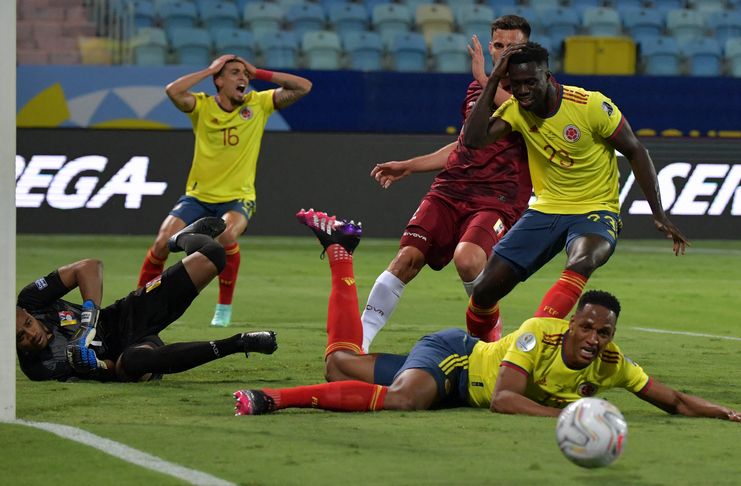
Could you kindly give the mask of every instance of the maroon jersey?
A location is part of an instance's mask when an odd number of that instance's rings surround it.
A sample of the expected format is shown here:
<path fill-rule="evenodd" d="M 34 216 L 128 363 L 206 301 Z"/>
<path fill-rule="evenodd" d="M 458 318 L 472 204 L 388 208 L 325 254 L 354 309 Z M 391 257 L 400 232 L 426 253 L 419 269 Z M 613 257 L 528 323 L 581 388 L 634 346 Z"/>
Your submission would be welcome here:
<path fill-rule="evenodd" d="M 520 134 L 515 132 L 502 139 L 481 149 L 473 149 L 462 144 L 462 130 L 456 148 L 450 153 L 445 167 L 434 179 L 430 192 L 449 199 L 466 201 L 485 208 L 497 208 L 511 219 L 504 223 L 510 228 L 527 207 L 532 191 L 526 147 Z M 483 89 L 476 80 L 469 85 L 461 111 L 465 122 Z"/>

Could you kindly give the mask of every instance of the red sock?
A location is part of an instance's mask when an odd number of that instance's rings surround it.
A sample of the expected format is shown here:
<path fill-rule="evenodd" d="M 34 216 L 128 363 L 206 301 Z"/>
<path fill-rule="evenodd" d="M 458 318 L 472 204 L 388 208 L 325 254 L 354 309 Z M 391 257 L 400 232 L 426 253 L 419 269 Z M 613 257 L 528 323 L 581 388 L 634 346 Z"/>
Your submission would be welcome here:
<path fill-rule="evenodd" d="M 226 255 L 226 262 L 225 266 L 219 275 L 219 294 L 218 303 L 228 305 L 232 303 L 234 291 L 241 259 L 240 256 L 240 248 L 237 242 L 224 248 Z"/>
<path fill-rule="evenodd" d="M 500 314 L 498 304 L 490 307 L 479 307 L 473 302 L 473 298 L 470 298 L 466 314 L 466 323 L 469 334 L 480 339 L 485 342 L 496 342 L 501 336 L 501 329 Z"/>
<path fill-rule="evenodd" d="M 553 285 L 545 295 L 534 317 L 550 317 L 563 319 L 567 316 L 578 300 L 589 278 L 575 272 L 568 270 L 564 270 L 561 275 L 560 279 Z"/>
<path fill-rule="evenodd" d="M 363 332 L 358 303 L 357 290 L 354 277 L 352 256 L 340 245 L 335 244 L 328 247 L 327 252 L 332 276 L 331 281 L 332 285 L 329 299 L 327 319 L 327 325 L 328 343 L 325 352 L 325 357 L 338 350 L 348 350 L 358 354 L 362 354 L 362 342 Z"/>
<path fill-rule="evenodd" d="M 267 389 L 261 390 L 273 398 L 277 409 L 293 407 L 300 408 L 317 408 L 335 411 L 373 411 L 383 409 L 385 399 L 388 387 L 357 381 L 340 381 L 315 385 L 278 389 Z"/>
<path fill-rule="evenodd" d="M 141 268 L 137 288 L 143 287 L 147 283 L 162 273 L 165 263 L 167 259 L 167 255 L 163 258 L 155 255 L 150 247 L 148 251 Z"/>

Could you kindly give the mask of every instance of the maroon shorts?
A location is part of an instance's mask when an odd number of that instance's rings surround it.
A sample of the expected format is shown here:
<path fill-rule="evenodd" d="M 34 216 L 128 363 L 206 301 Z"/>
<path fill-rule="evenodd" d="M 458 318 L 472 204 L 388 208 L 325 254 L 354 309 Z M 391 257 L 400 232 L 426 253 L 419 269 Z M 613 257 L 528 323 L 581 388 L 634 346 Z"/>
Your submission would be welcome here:
<path fill-rule="evenodd" d="M 484 208 L 468 202 L 452 200 L 427 193 L 407 225 L 400 241 L 400 247 L 409 246 L 417 248 L 424 254 L 427 265 L 434 270 L 441 270 L 452 260 L 456 246 L 461 242 L 471 242 L 481 247 L 489 258 L 495 244 L 500 240 L 507 230 L 505 212 L 494 208 Z"/>

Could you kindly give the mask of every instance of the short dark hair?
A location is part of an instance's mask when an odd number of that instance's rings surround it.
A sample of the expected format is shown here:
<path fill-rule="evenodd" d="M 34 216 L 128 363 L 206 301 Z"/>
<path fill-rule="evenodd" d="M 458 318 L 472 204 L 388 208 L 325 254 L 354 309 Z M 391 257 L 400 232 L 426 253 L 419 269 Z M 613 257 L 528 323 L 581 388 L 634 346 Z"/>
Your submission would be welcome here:
<path fill-rule="evenodd" d="M 491 25 L 491 35 L 493 36 L 495 30 L 519 30 L 523 32 L 528 39 L 531 33 L 531 27 L 529 23 L 525 18 L 515 15 L 503 15 L 494 20 Z"/>
<path fill-rule="evenodd" d="M 225 62 L 221 69 L 216 73 L 215 72 L 212 76 L 212 80 L 218 92 L 219 87 L 216 84 L 216 80 L 223 72 L 227 64 L 234 62 L 238 62 L 243 64 L 241 60 L 236 56 L 235 57 Z"/>
<path fill-rule="evenodd" d="M 608 292 L 600 290 L 589 290 L 582 295 L 578 302 L 576 310 L 579 311 L 583 309 L 586 304 L 599 305 L 615 313 L 616 319 L 620 316 L 621 306 L 618 300 L 615 296 Z"/>
<path fill-rule="evenodd" d="M 522 46 L 520 51 L 511 55 L 509 62 L 510 65 L 527 63 L 530 62 L 534 62 L 537 64 L 543 64 L 548 65 L 549 52 L 539 44 L 534 42 L 527 42 Z"/>

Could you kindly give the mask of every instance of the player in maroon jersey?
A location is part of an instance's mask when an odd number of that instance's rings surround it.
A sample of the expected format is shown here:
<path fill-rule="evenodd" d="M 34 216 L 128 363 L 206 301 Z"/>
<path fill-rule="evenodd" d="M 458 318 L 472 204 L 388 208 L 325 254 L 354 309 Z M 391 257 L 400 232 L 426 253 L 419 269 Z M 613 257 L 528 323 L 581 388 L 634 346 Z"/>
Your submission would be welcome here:
<path fill-rule="evenodd" d="M 471 149 L 460 143 L 460 138 L 433 153 L 402 161 L 392 161 L 376 165 L 370 174 L 385 188 L 411 173 L 441 170 L 409 222 L 400 241 L 400 249 L 385 271 L 378 277 L 371 291 L 362 319 L 364 336 L 363 347 L 366 352 L 375 336 L 386 323 L 399 301 L 404 288 L 425 265 L 439 271 L 452 260 L 469 296 L 495 244 L 514 223 L 526 208 L 531 194 L 531 185 L 525 146 L 520 136 L 509 137 L 482 149 Z M 529 23 L 522 17 L 511 15 L 498 18 L 492 24 L 492 37 L 488 47 L 494 61 L 507 46 L 528 41 L 531 30 Z M 469 51 L 473 57 L 472 70 L 476 79 L 469 85 L 462 109 L 464 122 L 472 109 L 486 82 L 480 44 L 474 35 Z M 468 329 L 472 334 L 485 340 L 495 340 L 502 334 L 500 325 L 483 335 L 476 329 Z M 495 100 L 497 106 L 509 98 L 511 94 L 500 86 Z"/>

